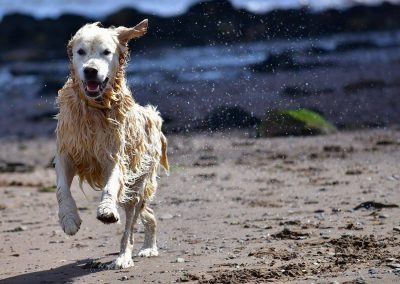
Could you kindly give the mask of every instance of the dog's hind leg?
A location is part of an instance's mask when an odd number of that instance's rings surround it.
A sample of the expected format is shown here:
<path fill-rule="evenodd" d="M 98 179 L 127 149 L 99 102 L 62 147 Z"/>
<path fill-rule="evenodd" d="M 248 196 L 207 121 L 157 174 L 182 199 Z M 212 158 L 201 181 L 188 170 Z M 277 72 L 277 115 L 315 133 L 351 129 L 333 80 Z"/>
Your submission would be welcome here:
<path fill-rule="evenodd" d="M 117 206 L 118 194 L 121 186 L 120 179 L 120 170 L 119 166 L 115 163 L 108 171 L 106 175 L 105 187 L 104 187 L 100 204 L 98 205 L 97 212 L 97 219 L 107 224 L 118 222 L 120 217 L 118 213 Z"/>
<path fill-rule="evenodd" d="M 134 265 L 132 258 L 132 252 L 134 243 L 134 239 L 133 228 L 137 221 L 138 217 L 141 212 L 143 208 L 143 202 L 140 198 L 140 200 L 133 200 L 128 202 L 124 204 L 124 208 L 126 213 L 126 219 L 125 230 L 122 239 L 121 238 L 120 252 L 116 260 L 111 263 L 108 267 L 110 269 L 124 269 L 130 267 Z"/>
<path fill-rule="evenodd" d="M 156 241 L 156 229 L 157 225 L 155 216 L 154 215 L 154 211 L 146 205 L 145 206 L 143 210 L 140 215 L 141 217 L 142 222 L 144 226 L 145 233 L 145 237 L 143 246 L 139 252 L 138 255 L 144 257 L 158 256 L 158 251 Z"/>
<path fill-rule="evenodd" d="M 55 159 L 55 169 L 57 177 L 57 193 L 56 193 L 59 206 L 59 221 L 61 226 L 65 233 L 69 235 L 73 235 L 78 232 L 81 224 L 81 219 L 80 219 L 75 201 L 72 196 L 70 189 L 71 184 L 75 173 L 73 165 L 71 161 L 68 156 L 57 152 Z"/>

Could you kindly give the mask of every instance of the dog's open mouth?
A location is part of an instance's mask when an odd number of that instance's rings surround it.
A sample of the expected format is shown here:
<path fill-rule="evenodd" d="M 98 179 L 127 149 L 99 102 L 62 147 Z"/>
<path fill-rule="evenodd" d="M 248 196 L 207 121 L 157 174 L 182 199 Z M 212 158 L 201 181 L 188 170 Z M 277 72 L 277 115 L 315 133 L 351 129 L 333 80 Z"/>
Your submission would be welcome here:
<path fill-rule="evenodd" d="M 105 88 L 108 82 L 109 78 L 107 77 L 103 82 L 96 80 L 88 80 L 83 82 L 85 90 L 86 95 L 90 97 L 95 98 L 101 95 Z"/>

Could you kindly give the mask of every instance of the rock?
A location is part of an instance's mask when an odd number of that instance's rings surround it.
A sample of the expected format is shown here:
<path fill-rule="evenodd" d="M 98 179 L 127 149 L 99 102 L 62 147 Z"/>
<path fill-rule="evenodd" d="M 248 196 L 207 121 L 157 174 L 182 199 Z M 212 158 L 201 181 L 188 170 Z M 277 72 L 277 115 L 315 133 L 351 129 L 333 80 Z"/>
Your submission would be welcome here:
<path fill-rule="evenodd" d="M 353 283 L 356 284 L 366 284 L 367 283 L 363 278 L 359 277 L 360 278 L 355 279 Z"/>
<path fill-rule="evenodd" d="M 96 260 L 90 260 L 82 266 L 80 267 L 83 269 L 100 269 L 106 266 L 100 262 Z"/>
<path fill-rule="evenodd" d="M 178 257 L 176 260 L 177 263 L 184 263 L 185 261 L 185 259 L 183 258 Z"/>
<path fill-rule="evenodd" d="M 27 227 L 25 226 L 17 226 L 16 228 L 9 230 L 5 231 L 8 232 L 19 232 L 27 230 Z"/>
<path fill-rule="evenodd" d="M 379 271 L 375 268 L 369 268 L 368 271 L 369 274 L 378 274 Z"/>
<path fill-rule="evenodd" d="M 366 201 L 368 202 L 363 202 L 354 208 L 354 210 L 358 210 L 362 208 L 369 209 L 374 209 L 391 208 L 396 208 L 400 207 L 396 204 L 385 204 L 373 201 Z"/>
<path fill-rule="evenodd" d="M 311 235 L 308 233 L 298 232 L 289 230 L 288 228 L 284 228 L 282 231 L 271 235 L 273 238 L 285 240 L 284 239 L 300 240 L 308 238 Z"/>
<path fill-rule="evenodd" d="M 2 160 L 0 160 L 0 173 L 21 173 L 32 172 L 34 169 L 35 168 L 31 165 L 26 164 L 21 162 L 10 162 Z"/>
<path fill-rule="evenodd" d="M 308 96 L 326 94 L 335 92 L 334 91 L 334 90 L 330 88 L 319 89 L 315 89 L 305 86 L 287 86 L 281 91 L 281 95 L 289 97 L 304 97 Z"/>
<path fill-rule="evenodd" d="M 249 69 L 258 72 L 275 73 L 279 71 L 298 71 L 306 69 L 312 69 L 320 67 L 330 67 L 335 65 L 334 63 L 326 61 L 326 62 L 317 61 L 303 62 L 298 62 L 294 60 L 292 51 L 286 51 L 281 53 L 272 53 L 268 55 L 265 60 L 259 63 L 255 64 L 249 66 Z"/>
<path fill-rule="evenodd" d="M 380 90 L 388 86 L 385 81 L 381 80 L 374 79 L 370 79 L 368 80 L 364 80 L 356 82 L 350 83 L 344 86 L 343 89 L 346 93 L 356 93 L 360 91 L 365 90 L 371 89 Z"/>
<path fill-rule="evenodd" d="M 254 126 L 260 121 L 252 114 L 241 108 L 236 106 L 219 106 L 210 112 L 205 118 L 203 124 L 203 128 L 207 129 L 216 130 L 221 130 L 229 128 L 242 128 Z"/>
<path fill-rule="evenodd" d="M 335 49 L 336 52 L 343 52 L 355 50 L 360 49 L 364 49 L 379 48 L 381 47 L 374 42 L 369 40 L 365 40 L 363 41 L 355 41 L 343 42 L 338 44 Z"/>
<path fill-rule="evenodd" d="M 296 110 L 277 110 L 267 113 L 264 119 L 260 123 L 257 128 L 257 135 L 260 137 L 287 136 L 312 135 L 325 134 L 336 132 L 336 127 L 330 123 L 318 113 L 307 109 L 298 109 Z"/>
<path fill-rule="evenodd" d="M 161 220 L 165 220 L 172 219 L 174 216 L 171 214 L 167 213 L 162 215 L 158 218 Z"/>
<path fill-rule="evenodd" d="M 386 265 L 389 267 L 395 269 L 400 269 L 400 263 L 391 263 Z"/>
<path fill-rule="evenodd" d="M 148 18 L 152 28 L 149 32 L 154 34 L 144 38 L 140 41 L 135 42 L 135 47 L 143 48 L 160 47 L 160 45 L 181 46 L 208 45 L 216 43 L 245 42 L 279 38 L 305 38 L 323 36 L 339 32 L 358 32 L 389 29 L 395 30 L 400 28 L 400 6 L 388 3 L 371 6 L 356 6 L 349 9 L 339 11 L 329 10 L 316 12 L 311 9 L 298 9 L 276 10 L 265 13 L 253 13 L 240 8 L 235 8 L 229 0 L 213 0 L 196 3 L 183 14 L 170 17 L 163 17 L 152 14 L 146 14 L 131 8 L 120 9 L 104 17 L 102 21 L 106 27 L 112 25 L 132 26 L 140 19 Z M 70 37 L 84 24 L 96 20 L 85 17 L 69 14 L 65 14 L 55 19 L 47 17 L 36 18 L 32 16 L 14 13 L 5 15 L 0 23 L 0 60 L 6 61 L 23 60 L 34 60 L 65 57 L 65 46 Z M 365 48 L 377 48 L 376 42 L 360 41 L 343 42 L 336 47 L 336 51 L 344 51 Z M 310 53 L 321 54 L 331 51 L 321 47 L 310 48 Z M 380 21 L 376 19 L 385 19 Z"/>

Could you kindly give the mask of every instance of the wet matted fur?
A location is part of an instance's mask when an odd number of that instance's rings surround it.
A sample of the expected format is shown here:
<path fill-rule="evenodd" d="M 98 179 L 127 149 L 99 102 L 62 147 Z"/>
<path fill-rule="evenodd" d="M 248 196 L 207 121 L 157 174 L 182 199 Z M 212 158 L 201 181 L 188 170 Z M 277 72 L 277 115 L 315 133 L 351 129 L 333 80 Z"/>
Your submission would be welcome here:
<path fill-rule="evenodd" d="M 81 182 L 87 182 L 91 187 L 103 191 L 102 200 L 98 208 L 98 219 L 108 224 L 119 221 L 117 205 L 124 207 L 127 216 L 125 232 L 121 242 L 121 251 L 119 257 L 109 267 L 114 268 L 125 268 L 133 265 L 131 254 L 133 243 L 133 227 L 140 215 L 145 226 L 145 244 L 139 254 L 143 256 L 158 255 L 155 237 L 156 220 L 147 203 L 154 196 L 157 186 L 157 173 L 160 164 L 168 171 L 167 142 L 161 130 L 162 120 L 155 108 L 151 106 L 142 107 L 135 102 L 127 85 L 125 74 L 125 68 L 128 56 L 128 41 L 147 32 L 147 19 L 133 28 L 102 28 L 99 23 L 89 24 L 81 28 L 68 44 L 68 53 L 70 61 L 70 75 L 66 83 L 58 94 L 57 102 L 59 109 L 56 133 L 57 139 L 56 169 L 57 177 L 57 196 L 60 208 L 59 212 L 60 224 L 66 233 L 72 235 L 78 231 L 81 223 L 70 189 L 73 176 L 77 175 Z M 107 40 L 115 41 L 114 55 L 118 61 L 109 73 L 103 93 L 95 98 L 86 95 L 78 70 L 74 63 L 74 45 L 78 39 L 92 45 L 101 44 L 102 32 Z M 89 33 L 98 33 L 97 37 L 91 38 Z M 90 58 L 86 62 L 96 62 Z"/>

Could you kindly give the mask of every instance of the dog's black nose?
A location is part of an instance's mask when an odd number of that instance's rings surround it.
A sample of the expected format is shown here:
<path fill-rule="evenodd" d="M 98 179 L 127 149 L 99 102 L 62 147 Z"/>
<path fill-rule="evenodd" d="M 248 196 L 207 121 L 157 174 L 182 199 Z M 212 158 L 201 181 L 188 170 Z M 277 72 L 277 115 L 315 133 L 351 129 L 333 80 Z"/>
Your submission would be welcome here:
<path fill-rule="evenodd" d="M 84 74 L 87 80 L 88 79 L 95 79 L 97 78 L 98 70 L 94 68 L 90 67 L 85 67 L 84 70 Z"/>

